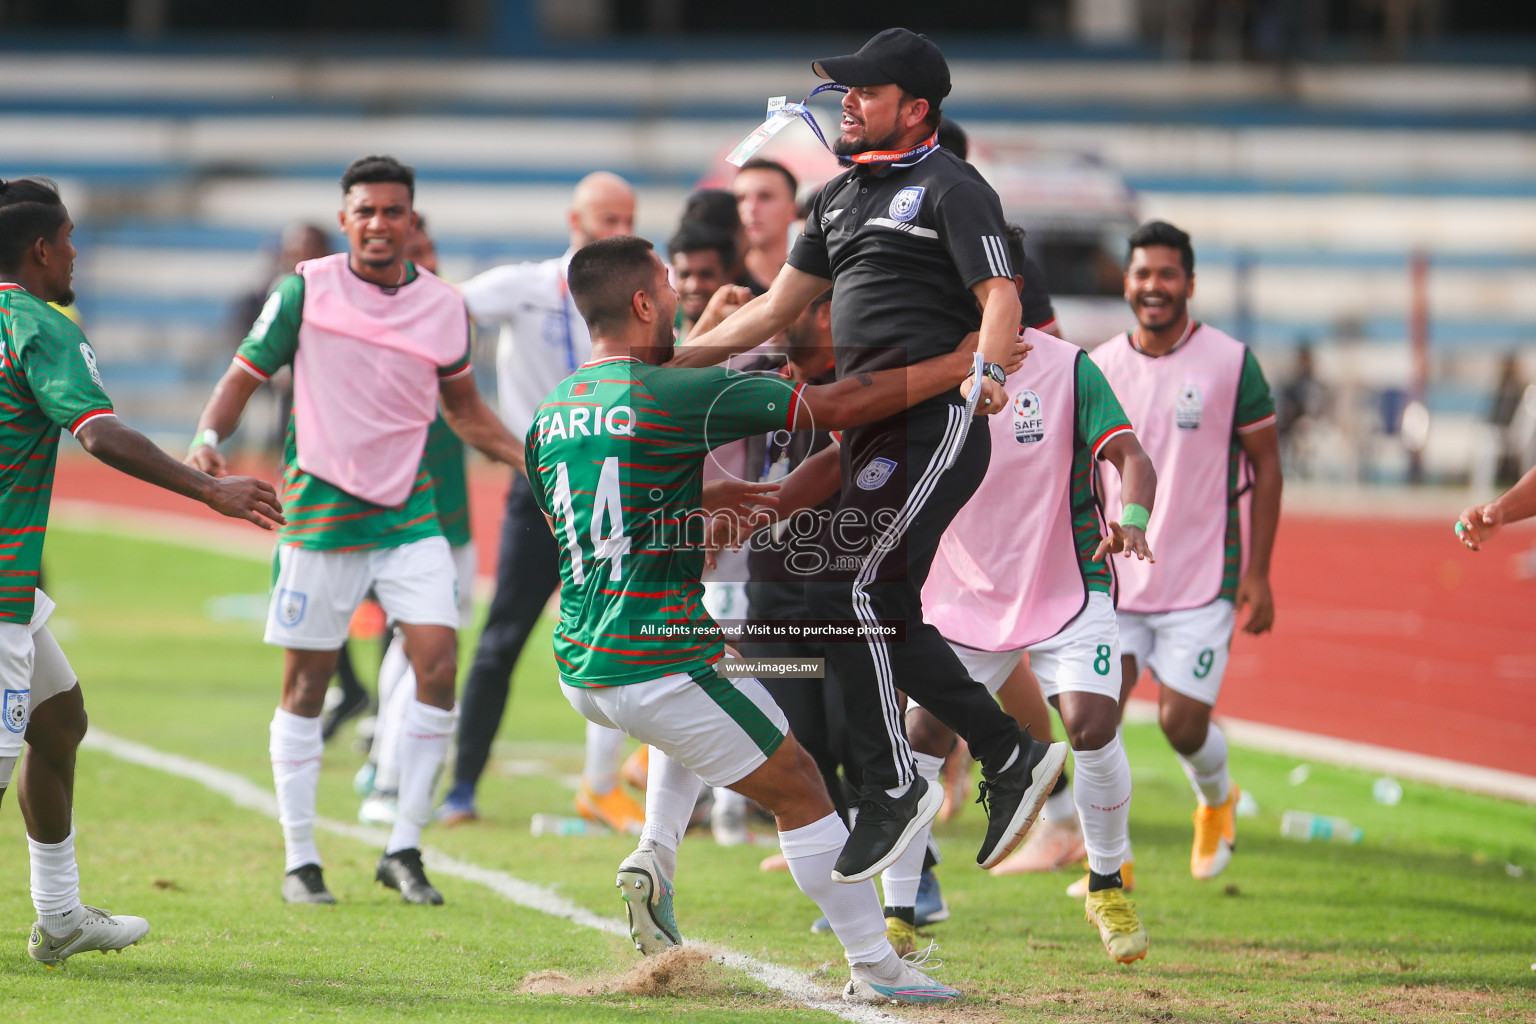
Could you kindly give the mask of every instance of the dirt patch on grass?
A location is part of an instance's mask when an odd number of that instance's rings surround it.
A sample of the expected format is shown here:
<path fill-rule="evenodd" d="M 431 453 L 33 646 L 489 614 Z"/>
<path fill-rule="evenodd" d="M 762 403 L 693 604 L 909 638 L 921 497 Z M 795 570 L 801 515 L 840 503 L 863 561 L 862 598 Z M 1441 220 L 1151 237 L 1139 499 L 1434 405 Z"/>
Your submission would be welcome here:
<path fill-rule="evenodd" d="M 740 980 L 712 960 L 710 951 L 697 946 L 683 946 L 644 958 L 622 973 L 575 979 L 554 970 L 536 972 L 525 978 L 518 991 L 528 995 L 679 997 L 705 1000 L 729 998 L 741 994 Z"/>

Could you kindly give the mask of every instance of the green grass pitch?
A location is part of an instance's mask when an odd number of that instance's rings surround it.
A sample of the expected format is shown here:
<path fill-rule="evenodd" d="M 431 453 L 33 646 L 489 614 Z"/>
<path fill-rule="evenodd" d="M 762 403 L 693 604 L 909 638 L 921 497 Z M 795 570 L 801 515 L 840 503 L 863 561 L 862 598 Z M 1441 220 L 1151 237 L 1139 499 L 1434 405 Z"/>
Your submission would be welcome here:
<path fill-rule="evenodd" d="M 1194 883 L 1187 871 L 1193 798 L 1173 756 L 1151 726 L 1126 728 L 1136 787 L 1132 811 L 1140 908 L 1153 940 L 1148 960 L 1128 967 L 1109 962 L 1077 904 L 1063 895 L 1072 873 L 994 879 L 973 867 L 983 819 L 975 807 L 938 831 L 947 862 L 939 870 L 954 918 L 931 929 L 946 962 L 938 976 L 969 994 L 963 1007 L 896 1012 L 920 1020 L 1340 1021 L 1529 1020 L 1536 1016 L 1536 808 L 1407 783 L 1400 806 L 1377 806 L 1368 774 L 1314 764 L 1304 784 L 1290 784 L 1291 759 L 1234 748 L 1234 776 L 1262 805 L 1259 817 L 1239 820 L 1239 848 L 1228 872 L 1213 883 Z M 834 1019 L 786 1001 L 723 965 L 690 965 L 669 978 L 635 977 L 638 955 L 623 940 L 519 907 L 469 881 L 439 876 L 446 907 L 412 908 L 371 881 L 377 850 L 350 838 L 320 837 L 338 907 L 289 907 L 278 899 L 282 844 L 276 823 L 192 783 L 85 750 L 76 791 L 84 900 L 152 920 L 150 937 L 121 956 L 78 955 L 58 971 L 43 971 L 24 954 L 31 912 L 23 831 L 13 794 L 0 809 L 8 854 L 0 859 L 0 991 L 7 1020 L 222 1021 L 323 1020 L 614 1021 L 686 1012 L 694 1022 Z M 211 620 L 210 598 L 265 591 L 265 564 L 147 540 L 56 527 L 47 546 L 48 589 L 59 603 L 54 628 L 82 679 L 94 728 L 227 769 L 268 787 L 267 726 L 278 693 L 279 653 L 260 644 L 260 624 Z M 583 724 L 554 687 L 546 633 L 530 642 L 482 795 L 483 823 L 428 833 L 426 842 L 458 858 L 540 884 L 604 916 L 620 917 L 612 871 L 631 845 L 624 837 L 532 838 L 527 825 L 533 812 L 571 814 L 567 776 L 579 771 Z M 845 976 L 834 940 L 807 932 L 816 911 L 785 875 L 758 872 L 762 849 L 722 849 L 695 835 L 681 849 L 678 914 L 686 935 L 812 974 L 832 993 Z M 1299 845 L 1279 837 L 1279 813 L 1292 807 L 1347 817 L 1366 831 L 1359 846 Z M 338 741 L 328 749 L 320 797 L 322 816 L 354 821 L 351 776 L 362 759 Z M 556 981 L 529 985 L 538 972 L 559 972 Z"/>

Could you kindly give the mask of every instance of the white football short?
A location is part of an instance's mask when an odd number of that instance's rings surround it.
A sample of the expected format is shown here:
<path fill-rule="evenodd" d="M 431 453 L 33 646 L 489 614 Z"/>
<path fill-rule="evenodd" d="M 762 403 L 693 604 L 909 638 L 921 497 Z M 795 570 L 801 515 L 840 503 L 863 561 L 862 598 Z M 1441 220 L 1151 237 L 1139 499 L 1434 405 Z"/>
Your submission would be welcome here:
<path fill-rule="evenodd" d="M 298 650 L 339 650 L 346 640 L 352 616 L 371 588 L 390 621 L 415 625 L 440 625 L 458 629 L 459 617 L 455 562 L 445 537 L 436 536 L 393 547 L 338 551 L 304 549 L 296 545 L 281 545 L 278 550 L 279 569 L 270 602 L 264 639 L 267 644 Z"/>
<path fill-rule="evenodd" d="M 32 708 L 73 687 L 78 680 L 62 650 L 45 624 L 55 605 L 41 590 L 37 590 L 30 624 L 0 623 L 0 788 L 8 787 L 16 759 L 21 754 Z"/>
<path fill-rule="evenodd" d="M 1123 654 L 1137 660 L 1138 668 L 1150 668 L 1159 683 L 1179 693 L 1210 706 L 1216 704 L 1227 665 L 1235 621 L 1235 608 L 1230 600 L 1218 599 L 1208 604 L 1192 609 L 1158 613 L 1117 613 Z"/>
<path fill-rule="evenodd" d="M 711 667 L 690 674 L 676 673 L 640 683 L 592 688 L 572 686 L 562 678 L 561 689 L 574 708 L 592 723 L 619 730 L 641 742 L 655 746 L 697 774 L 711 787 L 731 786 L 763 765 L 789 732 L 788 721 L 757 678 L 724 678 Z"/>
<path fill-rule="evenodd" d="M 1063 692 L 1084 692 L 1105 695 L 1118 702 L 1121 688 L 1120 645 L 1113 602 L 1108 594 L 1092 590 L 1083 610 L 1054 636 L 1028 648 L 1032 670 L 1038 678 L 1044 695 L 1049 698 Z M 952 648 L 970 675 L 995 695 L 1021 660 L 1024 649 L 997 652 L 979 651 L 951 642 Z"/>

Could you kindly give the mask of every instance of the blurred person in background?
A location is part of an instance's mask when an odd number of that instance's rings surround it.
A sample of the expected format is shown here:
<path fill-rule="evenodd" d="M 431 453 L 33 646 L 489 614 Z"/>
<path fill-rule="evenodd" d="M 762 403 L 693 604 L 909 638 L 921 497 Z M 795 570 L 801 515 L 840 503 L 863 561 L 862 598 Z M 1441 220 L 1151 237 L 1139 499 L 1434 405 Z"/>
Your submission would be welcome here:
<path fill-rule="evenodd" d="M 761 157 L 748 160 L 742 165 L 731 184 L 747 244 L 743 259 L 745 273 L 757 284 L 753 294 L 759 294 L 767 288 L 787 260 L 791 230 L 799 218 L 796 198 L 798 183 L 794 175 L 781 163 Z"/>
<path fill-rule="evenodd" d="M 1307 435 L 1327 413 L 1330 398 L 1327 388 L 1316 376 L 1313 347 L 1309 339 L 1304 339 L 1298 344 L 1292 376 L 1279 388 L 1276 403 L 1276 425 L 1283 461 L 1301 470 L 1305 457 Z"/>
<path fill-rule="evenodd" d="M 279 281 L 291 274 L 299 263 L 329 255 L 335 251 L 331 235 L 321 226 L 307 221 L 293 221 L 282 229 L 277 250 L 268 269 L 265 285 L 244 295 L 235 302 L 232 313 L 232 333 L 235 346 L 244 338 L 250 325 L 258 319 Z M 263 452 L 281 452 L 292 407 L 292 376 L 285 372 L 272 382 L 272 394 L 276 404 L 276 412 L 271 434 L 261 440 Z"/>
<path fill-rule="evenodd" d="M 575 252 L 592 241 L 633 232 L 636 202 L 633 188 L 620 176 L 599 170 L 576 184 L 567 216 L 570 248 L 556 259 L 493 267 L 466 281 L 461 289 L 471 316 L 478 324 L 498 327 L 497 376 L 502 419 L 517 438 L 526 436 L 535 410 L 556 385 L 591 357 L 589 330 L 570 297 L 566 271 Z M 439 820 L 449 824 L 476 819 L 476 788 L 486 767 L 507 704 L 512 675 L 529 636 L 559 582 L 557 544 L 534 500 L 525 475 L 513 474 L 501 530 L 495 591 L 463 690 L 452 783 L 439 808 Z M 583 778 L 574 803 L 580 815 L 620 831 L 638 830 L 644 823 L 644 809 L 619 786 L 618 763 L 624 740 L 622 732 L 588 723 Z"/>
<path fill-rule="evenodd" d="M 668 242 L 668 249 L 674 286 L 679 296 L 678 341 L 682 342 L 703 314 L 711 299 L 720 288 L 729 283 L 729 274 L 736 262 L 735 247 L 730 235 L 704 223 L 684 221 Z"/>
<path fill-rule="evenodd" d="M 1499 484 L 1506 484 L 1516 480 L 1527 467 L 1523 465 L 1524 443 L 1512 428 L 1527 390 L 1527 384 L 1523 377 L 1517 352 L 1509 352 L 1501 361 L 1498 381 L 1487 421 L 1498 431 L 1499 451 L 1495 479 Z"/>
<path fill-rule="evenodd" d="M 367 763 L 358 772 L 357 789 L 365 798 L 358 813 L 362 824 L 392 825 L 397 814 L 400 773 L 400 737 L 417 684 L 403 633 L 395 623 L 388 624 L 388 644 L 378 675 L 378 716 Z M 472 533 L 466 470 L 466 447 L 439 411 L 429 428 L 421 464 L 431 476 L 434 504 L 441 529 L 450 546 L 455 567 L 460 629 L 467 630 L 472 623 L 477 559 Z M 424 216 L 418 212 L 416 225 L 405 243 L 405 258 L 423 270 L 438 274 L 437 254 Z"/>
<path fill-rule="evenodd" d="M 736 197 L 732 192 L 722 189 L 700 189 L 691 194 L 686 201 L 679 225 L 704 224 L 732 239 L 736 259 L 727 278 L 733 284 L 749 288 L 754 296 L 762 294 L 767 288 L 746 271 L 743 258 L 749 247 L 746 231 L 741 221 Z"/>

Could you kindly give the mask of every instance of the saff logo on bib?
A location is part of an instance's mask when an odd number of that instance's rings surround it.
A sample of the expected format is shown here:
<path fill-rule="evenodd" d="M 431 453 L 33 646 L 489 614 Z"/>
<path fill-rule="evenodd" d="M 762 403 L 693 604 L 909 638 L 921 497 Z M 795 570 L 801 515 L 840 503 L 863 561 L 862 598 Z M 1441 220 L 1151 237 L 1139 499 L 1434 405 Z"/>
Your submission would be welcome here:
<path fill-rule="evenodd" d="M 925 190 L 924 186 L 915 186 L 901 189 L 892 200 L 889 209 L 889 214 L 892 219 L 901 222 L 911 221 L 917 216 Z"/>
<path fill-rule="evenodd" d="M 281 625 L 290 628 L 296 626 L 303 620 L 307 607 L 307 595 L 303 593 L 284 588 L 279 590 L 278 601 L 278 618 Z"/>
<path fill-rule="evenodd" d="M 1043 440 L 1045 433 L 1042 404 L 1038 395 L 1031 390 L 1023 390 L 1013 400 L 1013 425 L 1016 441 L 1021 444 L 1035 443 Z"/>
<path fill-rule="evenodd" d="M 1190 430 L 1200 428 L 1203 409 L 1203 396 L 1200 388 L 1192 383 L 1187 383 L 1181 388 L 1177 401 L 1175 412 L 1176 425 L 1180 429 Z"/>
<path fill-rule="evenodd" d="M 12 733 L 19 734 L 24 733 L 28 723 L 30 699 L 30 692 L 25 690 L 4 689 L 3 694 L 3 720 L 5 728 Z"/>
<path fill-rule="evenodd" d="M 874 459 L 861 471 L 856 479 L 856 484 L 860 489 L 871 490 L 878 489 L 886 483 L 895 469 L 897 464 L 891 459 L 880 457 Z"/>

